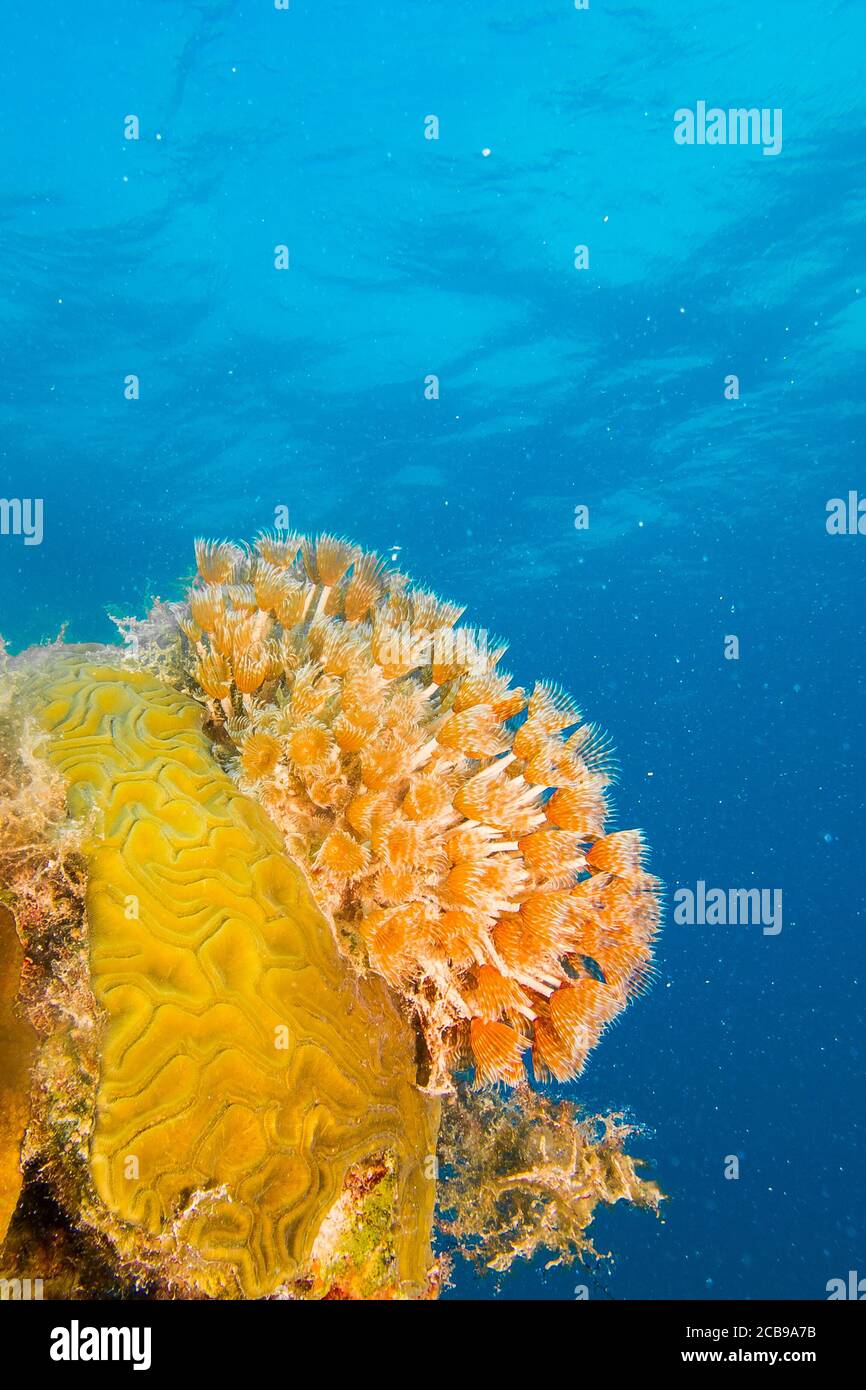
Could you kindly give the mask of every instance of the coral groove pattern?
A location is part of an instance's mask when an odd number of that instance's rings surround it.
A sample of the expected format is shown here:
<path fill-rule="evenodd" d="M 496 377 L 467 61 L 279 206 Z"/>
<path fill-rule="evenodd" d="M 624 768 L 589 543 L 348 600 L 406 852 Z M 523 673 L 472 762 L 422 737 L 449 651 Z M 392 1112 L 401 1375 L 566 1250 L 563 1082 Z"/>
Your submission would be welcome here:
<path fill-rule="evenodd" d="M 267 814 L 220 770 L 203 731 L 201 706 L 145 672 L 103 666 L 78 656 L 59 658 L 35 676 L 47 757 L 67 781 L 70 813 L 90 818 L 87 903 L 93 992 L 104 1017 L 101 1072 L 90 1153 L 92 1183 L 112 1233 L 126 1232 L 145 1266 L 150 1258 L 176 1262 L 178 1287 L 189 1292 L 255 1297 L 271 1294 L 306 1276 L 317 1236 L 355 1166 L 388 1153 L 397 1173 L 393 1237 L 395 1291 L 422 1286 L 429 1269 L 434 1186 L 425 1175 L 425 1158 L 435 1150 L 438 1107 L 415 1086 L 414 1040 L 379 978 L 359 978 L 340 954 L 330 928 Z"/>

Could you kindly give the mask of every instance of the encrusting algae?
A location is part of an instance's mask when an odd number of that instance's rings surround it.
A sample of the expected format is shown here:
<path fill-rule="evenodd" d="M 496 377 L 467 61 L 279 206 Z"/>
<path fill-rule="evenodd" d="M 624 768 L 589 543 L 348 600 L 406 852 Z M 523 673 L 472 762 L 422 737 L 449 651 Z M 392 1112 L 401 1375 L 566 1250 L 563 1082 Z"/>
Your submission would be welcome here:
<path fill-rule="evenodd" d="M 575 1078 L 603 1031 L 648 980 L 660 902 L 639 831 L 609 831 L 606 793 L 614 768 L 606 741 L 558 688 L 539 682 L 527 693 L 499 668 L 505 647 L 458 623 L 462 613 L 343 539 L 264 533 L 252 546 L 197 541 L 197 572 L 183 604 L 157 604 L 149 620 L 120 622 L 125 648 L 45 646 L 8 660 L 0 716 L 0 1056 L 3 1066 L 0 1148 L 0 1240 L 11 1220 L 4 1260 L 24 1249 L 28 1189 L 46 1188 L 72 1230 L 88 1234 L 90 1272 L 54 1271 L 65 1295 L 83 1296 L 110 1277 L 121 1294 L 140 1288 L 154 1296 L 366 1298 L 435 1296 L 448 1269 L 431 1245 L 437 1172 L 442 1226 L 458 1248 L 498 1270 L 542 1247 L 567 1260 L 592 1249 L 583 1233 L 600 1201 L 657 1206 L 659 1190 L 638 1176 L 613 1120 L 601 1139 L 574 1113 L 532 1094 L 528 1083 Z"/>

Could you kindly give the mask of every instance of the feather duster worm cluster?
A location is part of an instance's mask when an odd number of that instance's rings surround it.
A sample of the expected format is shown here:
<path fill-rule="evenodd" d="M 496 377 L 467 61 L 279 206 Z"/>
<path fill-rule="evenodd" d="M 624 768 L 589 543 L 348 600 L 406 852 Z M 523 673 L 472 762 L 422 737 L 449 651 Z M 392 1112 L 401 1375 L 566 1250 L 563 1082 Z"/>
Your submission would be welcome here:
<path fill-rule="evenodd" d="M 458 622 L 464 610 L 421 589 L 343 539 L 271 533 L 245 548 L 226 542 L 196 542 L 197 572 L 180 621 L 193 653 L 195 683 L 233 757 L 233 772 L 275 818 L 342 938 L 407 1001 L 427 1044 L 427 1083 L 447 1090 L 451 1073 L 471 1063 L 479 1083 L 520 1083 L 529 1057 L 537 1080 L 576 1076 L 602 1032 L 647 980 L 659 914 L 657 881 L 644 870 L 645 847 L 639 830 L 609 831 L 606 792 L 614 770 L 607 742 L 562 691 L 544 682 L 524 691 L 499 667 L 506 648 Z"/>

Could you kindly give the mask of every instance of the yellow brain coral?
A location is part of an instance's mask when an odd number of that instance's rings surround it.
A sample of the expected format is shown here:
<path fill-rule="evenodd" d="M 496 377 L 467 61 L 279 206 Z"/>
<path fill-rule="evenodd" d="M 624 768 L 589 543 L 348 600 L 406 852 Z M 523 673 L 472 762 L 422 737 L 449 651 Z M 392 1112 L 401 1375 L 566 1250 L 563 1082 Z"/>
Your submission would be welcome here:
<path fill-rule="evenodd" d="M 505 647 L 489 645 L 483 632 L 457 625 L 463 610 L 409 584 L 377 557 L 331 535 L 309 539 L 281 533 L 261 535 L 252 547 L 197 541 L 198 572 L 180 616 L 196 693 L 209 707 L 212 733 L 240 787 L 252 789 L 276 822 L 349 950 L 404 999 L 426 1042 L 425 1080 L 432 1090 L 447 1090 L 454 1070 L 472 1063 L 479 1083 L 519 1083 L 529 1054 L 536 1078 L 565 1080 L 577 1074 L 602 1032 L 647 979 L 659 916 L 658 881 L 644 870 L 645 849 L 640 831 L 609 831 L 606 795 L 613 767 L 606 741 L 559 689 L 539 682 L 528 694 L 499 669 Z"/>
<path fill-rule="evenodd" d="M 439 1105 L 416 1088 L 413 1037 L 381 981 L 353 973 L 272 822 L 215 764 L 197 703 L 145 672 L 99 664 L 83 655 L 48 652 L 27 676 L 21 697 L 46 730 L 41 752 L 65 780 L 71 812 L 88 828 L 80 846 L 87 865 L 88 968 L 96 1008 L 99 1064 L 91 1118 L 85 1117 L 86 1079 L 51 1061 L 52 1041 L 46 1049 L 41 1107 L 51 1112 L 51 1093 L 65 1093 L 82 1119 L 85 1171 L 75 1179 L 67 1119 L 47 1120 L 41 1148 L 53 1158 L 65 1202 L 111 1241 L 124 1260 L 188 1294 L 260 1296 L 299 1289 L 366 1296 L 424 1292 L 431 1274 L 430 1235 L 434 1197 L 430 1156 L 435 1150 Z M 352 1225 L 375 1189 L 378 1206 L 376 1259 L 349 1258 Z M 246 739 L 243 775 L 257 780 L 274 774 L 273 749 L 262 734 Z M 0 1129 L 0 1181 L 21 1139 L 18 1114 L 12 1134 Z M 200 564 L 213 576 L 229 577 L 222 549 L 200 550 Z M 0 993 L 0 1050 L 7 1066 L 18 1065 L 4 1016 L 6 997 Z M 18 947 L 1 920 L 1 951 Z M 18 1028 L 13 1044 L 23 1056 L 28 1037 Z M 13 960 L 0 983 L 16 980 Z M 252 624 L 263 625 L 252 601 Z"/>

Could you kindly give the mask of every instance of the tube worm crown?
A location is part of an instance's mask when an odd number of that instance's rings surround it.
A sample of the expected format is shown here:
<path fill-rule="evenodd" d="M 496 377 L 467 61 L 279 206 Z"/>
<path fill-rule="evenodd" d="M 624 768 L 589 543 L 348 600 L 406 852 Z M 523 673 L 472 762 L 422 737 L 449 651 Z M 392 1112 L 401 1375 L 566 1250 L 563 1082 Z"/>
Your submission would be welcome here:
<path fill-rule="evenodd" d="M 607 741 L 560 689 L 540 681 L 527 693 L 499 668 L 505 648 L 472 628 L 456 626 L 464 610 L 410 584 L 381 560 L 337 538 L 263 534 L 250 546 L 198 541 L 198 572 L 180 616 L 199 698 L 208 702 L 214 727 L 231 751 L 230 770 L 267 807 L 350 951 L 401 996 L 423 1033 L 429 1088 L 448 1091 L 454 1071 L 471 1063 L 479 1083 L 520 1084 L 529 1057 L 537 1080 L 576 1076 L 603 1031 L 648 980 L 659 909 L 658 882 L 644 869 L 645 847 L 640 831 L 609 831 L 606 793 L 615 769 Z"/>

